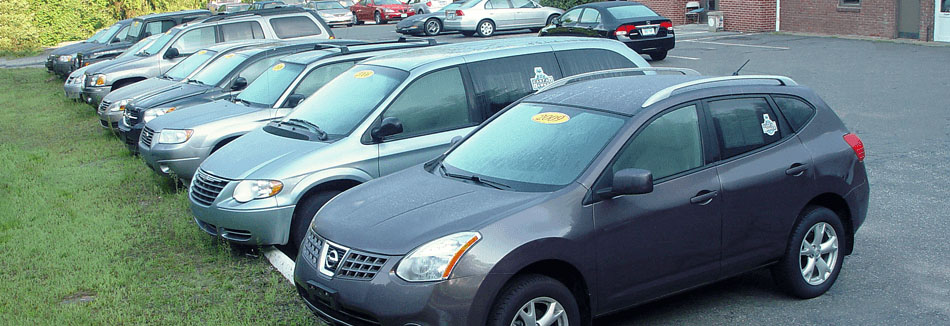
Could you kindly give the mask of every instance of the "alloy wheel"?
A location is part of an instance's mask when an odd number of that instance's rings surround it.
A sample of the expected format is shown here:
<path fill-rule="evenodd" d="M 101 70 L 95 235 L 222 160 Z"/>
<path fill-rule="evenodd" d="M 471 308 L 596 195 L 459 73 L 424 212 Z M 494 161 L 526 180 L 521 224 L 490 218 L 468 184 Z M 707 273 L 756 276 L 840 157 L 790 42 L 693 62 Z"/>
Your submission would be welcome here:
<path fill-rule="evenodd" d="M 428 21 L 425 26 L 426 33 L 429 35 L 438 35 L 441 30 L 441 28 L 439 22 L 433 19 Z"/>
<path fill-rule="evenodd" d="M 493 32 L 494 27 L 491 22 L 486 21 L 482 22 L 480 26 L 479 25 L 480 34 L 484 36 L 490 36 Z"/>
<path fill-rule="evenodd" d="M 539 297 L 529 301 L 520 308 L 517 314 L 512 320 L 510 326 L 550 326 L 554 325 L 561 326 L 568 326 L 568 316 L 562 305 L 555 299 L 548 297 Z"/>
<path fill-rule="evenodd" d="M 802 242 L 800 249 L 800 254 L 799 265 L 802 276 L 807 283 L 811 285 L 819 285 L 825 282 L 832 274 L 838 262 L 838 238 L 834 229 L 831 225 L 825 222 L 819 222 L 812 226 L 806 234 Z"/>

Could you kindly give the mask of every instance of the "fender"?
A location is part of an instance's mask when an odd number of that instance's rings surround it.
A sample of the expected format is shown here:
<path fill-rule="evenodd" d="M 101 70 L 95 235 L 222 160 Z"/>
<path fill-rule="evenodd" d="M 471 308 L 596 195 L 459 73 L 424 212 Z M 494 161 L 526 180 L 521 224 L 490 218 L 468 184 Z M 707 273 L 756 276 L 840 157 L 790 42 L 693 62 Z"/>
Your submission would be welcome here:
<path fill-rule="evenodd" d="M 277 203 L 281 206 L 286 205 L 294 205 L 299 202 L 303 195 L 313 188 L 330 181 L 341 180 L 351 180 L 360 183 L 364 183 L 373 179 L 371 175 L 363 170 L 349 167 L 339 167 L 319 171 L 311 174 L 305 177 L 296 184 L 290 194 L 291 203 Z"/>

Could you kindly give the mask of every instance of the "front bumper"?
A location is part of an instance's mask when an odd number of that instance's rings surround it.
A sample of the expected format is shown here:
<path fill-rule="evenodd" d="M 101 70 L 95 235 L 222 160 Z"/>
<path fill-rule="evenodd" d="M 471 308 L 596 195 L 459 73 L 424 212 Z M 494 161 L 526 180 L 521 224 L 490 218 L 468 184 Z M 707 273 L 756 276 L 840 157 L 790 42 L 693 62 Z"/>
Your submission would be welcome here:
<path fill-rule="evenodd" d="M 326 17 L 322 17 L 327 24 L 332 26 L 339 25 L 350 25 L 355 23 L 355 16 L 351 16 L 324 18 Z"/>
<path fill-rule="evenodd" d="M 138 154 L 138 149 L 139 137 L 144 127 L 144 123 L 138 123 L 133 126 L 128 126 L 123 119 L 118 125 L 118 129 L 120 138 L 126 145 L 126 146 L 132 154 Z"/>
<path fill-rule="evenodd" d="M 53 72 L 61 77 L 65 78 L 69 76 L 74 70 L 74 66 L 72 61 L 65 62 L 57 60 L 53 61 L 52 70 Z"/>
<path fill-rule="evenodd" d="M 180 144 L 165 144 L 157 143 L 160 131 L 156 131 L 151 147 L 147 147 L 141 142 L 138 143 L 138 150 L 145 163 L 153 170 L 161 175 L 166 176 L 176 175 L 181 179 L 191 181 L 200 164 L 209 154 L 211 148 L 197 148 L 189 146 L 187 142 Z"/>
<path fill-rule="evenodd" d="M 631 39 L 624 37 L 618 39 L 622 42 L 629 48 L 639 53 L 660 50 L 672 50 L 675 46 L 675 35 L 669 35 L 661 37 L 644 39 Z"/>
<path fill-rule="evenodd" d="M 98 107 L 101 102 L 103 98 L 111 92 L 111 85 L 106 86 L 87 86 L 83 88 L 82 93 L 82 100 L 91 105 Z"/>
<path fill-rule="evenodd" d="M 394 12 L 385 13 L 385 12 L 382 14 L 382 18 L 388 21 L 392 21 L 401 20 L 409 17 L 413 15 L 414 14 L 407 12 L 406 13 Z"/>
<path fill-rule="evenodd" d="M 117 111 L 113 112 L 106 108 L 98 108 L 97 111 L 99 118 L 101 127 L 114 132 L 118 132 L 118 127 L 119 123 L 122 119 L 123 115 L 123 111 Z"/>
<path fill-rule="evenodd" d="M 254 245 L 282 245 L 288 243 L 289 233 L 293 213 L 295 206 L 278 206 L 266 208 L 239 210 L 222 208 L 217 206 L 221 199 L 217 199 L 208 207 L 195 202 L 191 196 L 191 189 L 189 193 L 190 206 L 196 222 L 199 228 L 209 234 L 236 243 Z M 237 182 L 230 182 L 218 196 L 229 196 Z M 273 198 L 263 199 L 276 203 Z M 192 182 L 191 187 L 195 187 L 195 182 Z M 223 199 L 227 201 L 231 199 Z"/>
<path fill-rule="evenodd" d="M 82 94 L 82 84 L 78 84 L 72 83 L 68 80 L 64 85 L 64 92 L 66 97 L 70 99 L 79 100 Z"/>
<path fill-rule="evenodd" d="M 424 34 L 424 28 L 421 24 L 423 23 L 421 21 L 419 25 L 397 26 L 396 28 L 396 32 L 402 34 L 406 34 L 415 35 Z"/>

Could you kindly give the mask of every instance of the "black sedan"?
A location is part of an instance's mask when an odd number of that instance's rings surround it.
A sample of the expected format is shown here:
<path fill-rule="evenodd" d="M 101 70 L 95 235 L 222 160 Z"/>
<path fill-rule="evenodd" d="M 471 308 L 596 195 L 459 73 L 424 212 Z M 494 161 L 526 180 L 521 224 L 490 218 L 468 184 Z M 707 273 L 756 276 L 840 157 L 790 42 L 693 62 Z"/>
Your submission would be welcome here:
<path fill-rule="evenodd" d="M 445 12 L 449 10 L 456 10 L 464 1 L 459 1 L 448 5 L 438 11 L 426 14 L 417 14 L 404 19 L 396 25 L 396 32 L 409 35 L 419 35 L 434 36 L 440 34 L 443 29 L 443 22 L 445 18 Z"/>
<path fill-rule="evenodd" d="M 611 1 L 585 4 L 573 7 L 551 24 L 540 31 L 539 36 L 575 36 L 608 38 L 618 40 L 625 43 L 628 47 L 642 54 L 649 54 L 652 60 L 656 61 L 665 59 L 669 50 L 673 49 L 675 45 L 675 36 L 671 20 L 658 14 L 646 6 L 638 2 L 622 1 Z"/>

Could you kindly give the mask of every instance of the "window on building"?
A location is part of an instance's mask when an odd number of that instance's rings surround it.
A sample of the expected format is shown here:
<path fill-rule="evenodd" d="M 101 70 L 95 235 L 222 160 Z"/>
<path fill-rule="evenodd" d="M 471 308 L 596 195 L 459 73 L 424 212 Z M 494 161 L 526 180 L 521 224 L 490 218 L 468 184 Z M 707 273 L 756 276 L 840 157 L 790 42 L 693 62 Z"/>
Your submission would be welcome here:
<path fill-rule="evenodd" d="M 839 5 L 844 6 L 860 6 L 861 2 L 861 0 L 839 0 Z"/>

